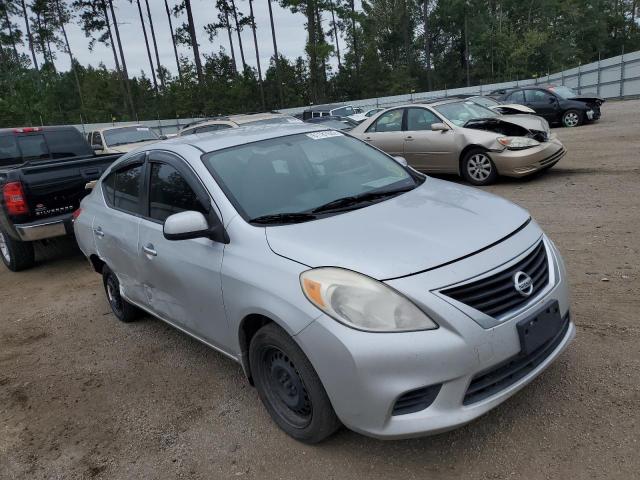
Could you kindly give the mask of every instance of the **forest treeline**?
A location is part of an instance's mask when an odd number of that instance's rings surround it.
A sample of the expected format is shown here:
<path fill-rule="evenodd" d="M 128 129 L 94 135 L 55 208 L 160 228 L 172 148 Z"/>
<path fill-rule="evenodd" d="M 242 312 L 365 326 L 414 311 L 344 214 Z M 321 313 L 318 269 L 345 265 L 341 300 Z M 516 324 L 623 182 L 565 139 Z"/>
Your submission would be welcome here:
<path fill-rule="evenodd" d="M 256 111 L 496 82 L 537 76 L 640 48 L 639 7 L 637 0 L 364 0 L 356 7 L 353 0 L 212 0 L 211 20 L 200 32 L 194 24 L 191 0 L 0 0 L 0 126 L 139 120 L 199 116 Z M 128 3 L 135 7 L 141 42 L 145 43 L 150 76 L 128 70 L 126 51 L 120 40 L 120 7 Z M 272 1 L 304 21 L 306 32 L 304 55 L 288 59 L 279 53 L 278 17 L 273 16 Z M 76 59 L 66 31 L 72 22 L 83 29 L 90 49 L 99 42 L 108 47 L 115 69 L 110 69 L 97 57 L 93 65 L 81 65 Z M 254 9 L 257 2 L 269 2 L 269 25 L 260 25 L 271 33 L 271 43 L 258 45 Z M 157 41 L 160 36 L 171 36 L 173 64 L 161 64 Z M 152 17 L 149 1 L 162 2 L 167 17 L 160 22 Z M 268 66 L 255 61 L 262 53 L 271 55 Z M 62 72 L 57 65 L 62 57 L 73 67 Z M 211 48 L 213 40 L 224 45 L 216 52 Z"/>

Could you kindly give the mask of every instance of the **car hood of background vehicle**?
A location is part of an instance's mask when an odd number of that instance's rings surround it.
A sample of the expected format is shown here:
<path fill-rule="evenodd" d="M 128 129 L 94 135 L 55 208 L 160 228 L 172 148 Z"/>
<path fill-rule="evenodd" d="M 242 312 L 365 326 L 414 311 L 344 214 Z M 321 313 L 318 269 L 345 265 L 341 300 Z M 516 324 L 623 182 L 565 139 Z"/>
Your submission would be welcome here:
<path fill-rule="evenodd" d="M 111 150 L 121 153 L 127 153 L 139 147 L 154 143 L 156 143 L 161 140 L 153 140 L 149 141 L 139 142 L 135 143 L 122 145 L 118 145 L 114 147 L 111 147 Z"/>
<path fill-rule="evenodd" d="M 423 185 L 409 192 L 371 206 L 309 222 L 283 226 L 266 227 L 267 240 L 274 253 L 312 267 L 335 266 L 353 270 L 380 280 L 396 278 L 439 266 L 478 251 L 501 240 L 523 225 L 529 218 L 528 212 L 506 200 L 477 189 L 427 177 Z"/>
<path fill-rule="evenodd" d="M 601 105 L 605 100 L 599 97 L 587 96 L 575 96 L 577 97 L 572 97 L 568 100 L 573 100 L 582 102 L 587 103 L 594 103 L 598 105 Z"/>

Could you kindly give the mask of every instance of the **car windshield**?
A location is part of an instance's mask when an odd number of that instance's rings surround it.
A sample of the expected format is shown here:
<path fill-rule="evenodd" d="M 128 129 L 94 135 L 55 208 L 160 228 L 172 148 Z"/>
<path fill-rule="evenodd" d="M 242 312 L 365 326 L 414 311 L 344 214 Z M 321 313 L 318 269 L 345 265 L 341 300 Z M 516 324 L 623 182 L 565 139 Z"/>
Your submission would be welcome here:
<path fill-rule="evenodd" d="M 568 99 L 573 98 L 577 96 L 577 94 L 574 90 L 569 87 L 565 86 L 556 86 L 554 87 L 550 87 L 549 90 L 553 92 L 559 96 L 564 99 Z"/>
<path fill-rule="evenodd" d="M 477 104 L 469 100 L 464 101 L 449 103 L 432 107 L 445 118 L 457 126 L 463 126 L 469 121 L 484 118 L 490 118 L 498 116 L 498 114 L 489 109 Z"/>
<path fill-rule="evenodd" d="M 159 138 L 149 127 L 125 127 L 103 131 L 103 136 L 108 147 L 147 141 L 159 140 Z"/>
<path fill-rule="evenodd" d="M 471 97 L 470 100 L 477 104 L 488 108 L 498 105 L 500 103 L 493 99 L 487 97 L 481 96 L 477 96 L 475 97 Z"/>
<path fill-rule="evenodd" d="M 276 218 L 276 223 L 289 223 L 311 220 L 317 217 L 316 213 L 329 214 L 370 205 L 374 198 L 378 201 L 414 188 L 422 181 L 421 177 L 410 173 L 394 160 L 365 143 L 336 131 L 327 130 L 293 135 L 255 142 L 205 154 L 202 158 L 205 165 L 214 177 L 236 209 L 248 221 Z"/>

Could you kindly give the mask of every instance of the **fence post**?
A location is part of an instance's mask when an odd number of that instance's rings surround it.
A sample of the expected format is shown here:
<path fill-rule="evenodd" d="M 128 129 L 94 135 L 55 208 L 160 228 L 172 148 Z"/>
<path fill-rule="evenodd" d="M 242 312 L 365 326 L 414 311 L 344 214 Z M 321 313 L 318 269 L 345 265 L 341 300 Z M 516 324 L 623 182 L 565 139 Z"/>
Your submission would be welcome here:
<path fill-rule="evenodd" d="M 581 94 L 581 64 L 579 64 L 578 69 L 578 84 L 577 86 L 578 94 Z"/>
<path fill-rule="evenodd" d="M 562 66 L 561 75 L 561 85 L 565 86 L 565 78 L 564 74 L 565 74 L 564 66 Z"/>
<path fill-rule="evenodd" d="M 599 52 L 597 67 L 597 95 L 599 98 L 600 94 L 601 72 L 601 52 Z"/>
<path fill-rule="evenodd" d="M 620 86 L 619 90 L 620 94 L 619 93 L 620 98 L 624 98 L 624 90 L 625 72 L 624 51 L 624 44 L 622 47 L 622 54 L 620 57 Z"/>

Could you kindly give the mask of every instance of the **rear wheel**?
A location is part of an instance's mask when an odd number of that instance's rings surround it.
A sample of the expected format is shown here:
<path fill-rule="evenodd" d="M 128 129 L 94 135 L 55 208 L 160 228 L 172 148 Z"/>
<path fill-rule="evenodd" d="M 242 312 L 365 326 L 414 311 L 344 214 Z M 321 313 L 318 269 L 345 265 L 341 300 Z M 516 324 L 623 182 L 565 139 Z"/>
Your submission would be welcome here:
<path fill-rule="evenodd" d="M 316 443 L 325 439 L 335 432 L 341 425 L 335 413 L 324 388 L 315 370 L 303 352 L 288 334 L 275 324 L 266 324 L 252 338 L 249 351 L 250 367 L 254 382 L 261 400 L 278 426 L 292 437 L 306 443 Z"/>
<path fill-rule="evenodd" d="M 582 113 L 577 110 L 570 109 L 565 112 L 562 117 L 562 123 L 564 127 L 570 128 L 578 126 L 582 123 Z"/>
<path fill-rule="evenodd" d="M 4 264 L 12 271 L 16 272 L 31 268 L 35 263 L 35 256 L 34 247 L 31 242 L 22 242 L 14 239 L 0 229 L 0 256 Z"/>
<path fill-rule="evenodd" d="M 495 181 L 498 175 L 496 167 L 486 151 L 479 149 L 471 149 L 464 155 L 462 162 L 462 168 L 461 168 L 463 177 L 470 183 L 477 186 L 489 185 Z"/>
<path fill-rule="evenodd" d="M 103 282 L 108 301 L 114 315 L 122 322 L 131 322 L 140 316 L 140 312 L 136 307 L 129 303 L 121 296 L 120 291 L 119 281 L 114 272 L 105 265 L 102 270 L 103 276 Z"/>

